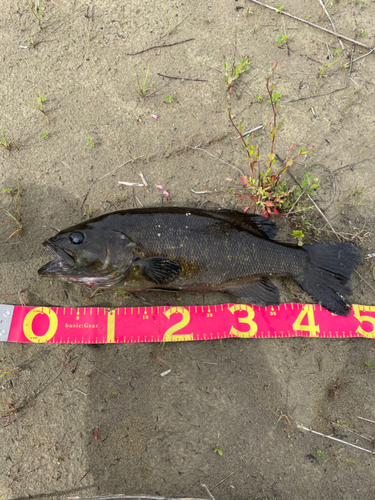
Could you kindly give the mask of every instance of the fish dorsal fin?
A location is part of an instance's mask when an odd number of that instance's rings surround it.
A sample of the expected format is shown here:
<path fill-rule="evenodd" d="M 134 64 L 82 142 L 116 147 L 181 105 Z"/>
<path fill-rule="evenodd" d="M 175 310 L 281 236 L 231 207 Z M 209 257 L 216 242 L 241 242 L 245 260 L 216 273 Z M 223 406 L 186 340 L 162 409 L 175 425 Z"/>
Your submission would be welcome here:
<path fill-rule="evenodd" d="M 216 210 L 210 211 L 219 216 L 223 219 L 246 228 L 252 230 L 257 233 L 268 238 L 274 238 L 277 234 L 279 229 L 278 226 L 261 215 L 248 213 L 249 212 L 244 213 L 233 210 L 225 209 L 220 210 Z"/>
<path fill-rule="evenodd" d="M 134 266 L 141 268 L 144 276 L 148 279 L 160 285 L 168 283 L 172 281 L 180 274 L 181 270 L 181 265 L 171 259 L 164 257 L 156 256 L 154 257 L 146 258 L 137 260 L 134 262 Z"/>

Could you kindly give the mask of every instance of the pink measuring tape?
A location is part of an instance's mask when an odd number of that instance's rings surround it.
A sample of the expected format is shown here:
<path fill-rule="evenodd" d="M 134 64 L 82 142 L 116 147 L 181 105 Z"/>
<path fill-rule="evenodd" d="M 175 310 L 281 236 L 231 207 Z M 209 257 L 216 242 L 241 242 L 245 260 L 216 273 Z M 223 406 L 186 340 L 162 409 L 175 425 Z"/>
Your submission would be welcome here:
<path fill-rule="evenodd" d="M 81 344 L 187 341 L 198 341 L 228 338 L 286 338 L 298 336 L 320 338 L 342 338 L 361 337 L 375 339 L 375 306 L 354 305 L 351 314 L 347 317 L 337 316 L 317 305 L 311 305 L 290 303 L 278 306 L 262 307 L 240 304 L 228 304 L 207 306 L 147 307 L 118 308 L 114 309 L 100 308 L 73 308 L 16 306 L 0 304 L 0 341 L 32 343 L 77 343 Z"/>

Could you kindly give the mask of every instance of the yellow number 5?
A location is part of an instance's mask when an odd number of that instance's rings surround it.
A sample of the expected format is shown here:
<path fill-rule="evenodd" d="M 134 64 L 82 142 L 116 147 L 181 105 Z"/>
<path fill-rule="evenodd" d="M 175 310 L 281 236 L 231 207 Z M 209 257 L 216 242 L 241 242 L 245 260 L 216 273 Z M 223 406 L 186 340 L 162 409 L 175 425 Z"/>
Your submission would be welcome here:
<path fill-rule="evenodd" d="M 230 334 L 235 335 L 242 338 L 246 338 L 253 337 L 257 332 L 257 324 L 253 321 L 255 313 L 253 308 L 247 305 L 238 304 L 233 306 L 228 309 L 233 315 L 237 311 L 247 311 L 247 316 L 238 318 L 238 322 L 249 325 L 249 329 L 245 332 L 238 330 L 233 326 L 231 327 Z"/>
<path fill-rule="evenodd" d="M 362 326 L 357 327 L 356 333 L 359 333 L 364 336 L 368 338 L 375 338 L 375 318 L 371 316 L 365 316 L 364 314 L 362 317 L 360 311 L 366 309 L 370 310 L 369 311 L 369 312 L 373 312 L 375 311 L 375 307 L 370 307 L 355 305 L 353 305 L 354 317 L 361 323 L 364 321 L 371 323 L 372 327 L 372 331 L 371 332 L 367 332 L 360 327 Z"/>

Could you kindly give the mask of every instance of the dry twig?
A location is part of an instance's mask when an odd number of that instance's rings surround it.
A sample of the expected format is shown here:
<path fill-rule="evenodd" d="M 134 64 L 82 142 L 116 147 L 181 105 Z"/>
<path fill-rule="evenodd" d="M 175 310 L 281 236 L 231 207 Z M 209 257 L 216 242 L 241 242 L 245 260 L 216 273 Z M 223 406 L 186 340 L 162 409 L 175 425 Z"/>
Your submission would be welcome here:
<path fill-rule="evenodd" d="M 369 453 L 375 455 L 375 452 L 366 449 L 353 444 L 325 434 L 313 430 L 305 427 L 301 425 L 297 425 L 298 428 L 326 438 L 336 441 L 341 443 L 358 449 Z"/>
<path fill-rule="evenodd" d="M 196 146 L 197 147 L 187 146 L 189 148 L 195 150 L 199 150 L 203 151 L 209 155 L 213 157 L 223 163 L 231 167 L 239 172 L 240 172 L 241 175 L 244 176 L 244 174 L 239 168 L 232 165 L 228 163 L 204 149 Z"/>
<path fill-rule="evenodd" d="M 364 47 L 370 50 L 371 52 L 375 50 L 375 47 L 371 47 L 358 41 L 345 36 L 336 32 L 336 33 L 332 31 L 310 22 L 304 19 L 295 16 L 281 10 L 260 2 L 257 0 L 248 0 L 263 7 L 267 8 L 276 12 L 287 16 L 316 28 L 345 40 L 357 45 Z"/>
<path fill-rule="evenodd" d="M 180 44 L 187 43 L 187 42 L 195 40 L 195 38 L 191 38 L 183 41 L 177 42 L 170 44 L 164 44 L 156 46 L 151 47 L 135 53 L 123 53 L 126 55 L 131 56 L 138 55 L 157 48 L 165 48 L 173 46 Z"/>
<path fill-rule="evenodd" d="M 188 497 L 180 498 L 182 497 L 176 498 L 168 497 L 156 495 L 156 496 L 144 494 L 134 495 L 120 495 L 97 497 L 89 497 L 85 498 L 75 497 L 68 497 L 68 500 L 119 500 L 124 499 L 145 500 L 215 500 L 214 498 L 205 484 L 202 484 L 202 486 L 206 491 L 208 495 L 208 499 L 206 497 L 205 499 Z"/>
<path fill-rule="evenodd" d="M 177 77 L 169 76 L 158 73 L 157 74 L 157 75 L 165 78 L 178 80 L 185 81 L 193 81 L 202 82 L 206 82 L 209 80 L 201 79 L 195 79 L 183 77 Z"/>

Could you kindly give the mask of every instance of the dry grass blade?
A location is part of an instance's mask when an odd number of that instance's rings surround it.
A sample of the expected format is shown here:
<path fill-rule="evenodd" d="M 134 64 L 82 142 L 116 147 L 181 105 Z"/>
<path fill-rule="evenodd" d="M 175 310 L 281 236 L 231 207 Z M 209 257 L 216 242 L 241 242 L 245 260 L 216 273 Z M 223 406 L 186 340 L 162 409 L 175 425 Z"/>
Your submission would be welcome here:
<path fill-rule="evenodd" d="M 249 0 L 252 2 L 261 6 L 269 9 L 281 14 L 302 22 L 313 27 L 348 41 L 352 43 L 366 48 L 371 51 L 375 51 L 375 47 L 371 47 L 356 40 L 350 38 L 338 33 L 327 29 L 303 19 L 288 13 L 281 10 L 258 1 L 259 0 Z"/>
<path fill-rule="evenodd" d="M 331 436 L 313 430 L 300 425 L 299 424 L 298 428 L 312 433 L 335 441 L 355 448 L 368 453 L 375 455 L 375 452 L 358 446 L 353 444 Z"/>

